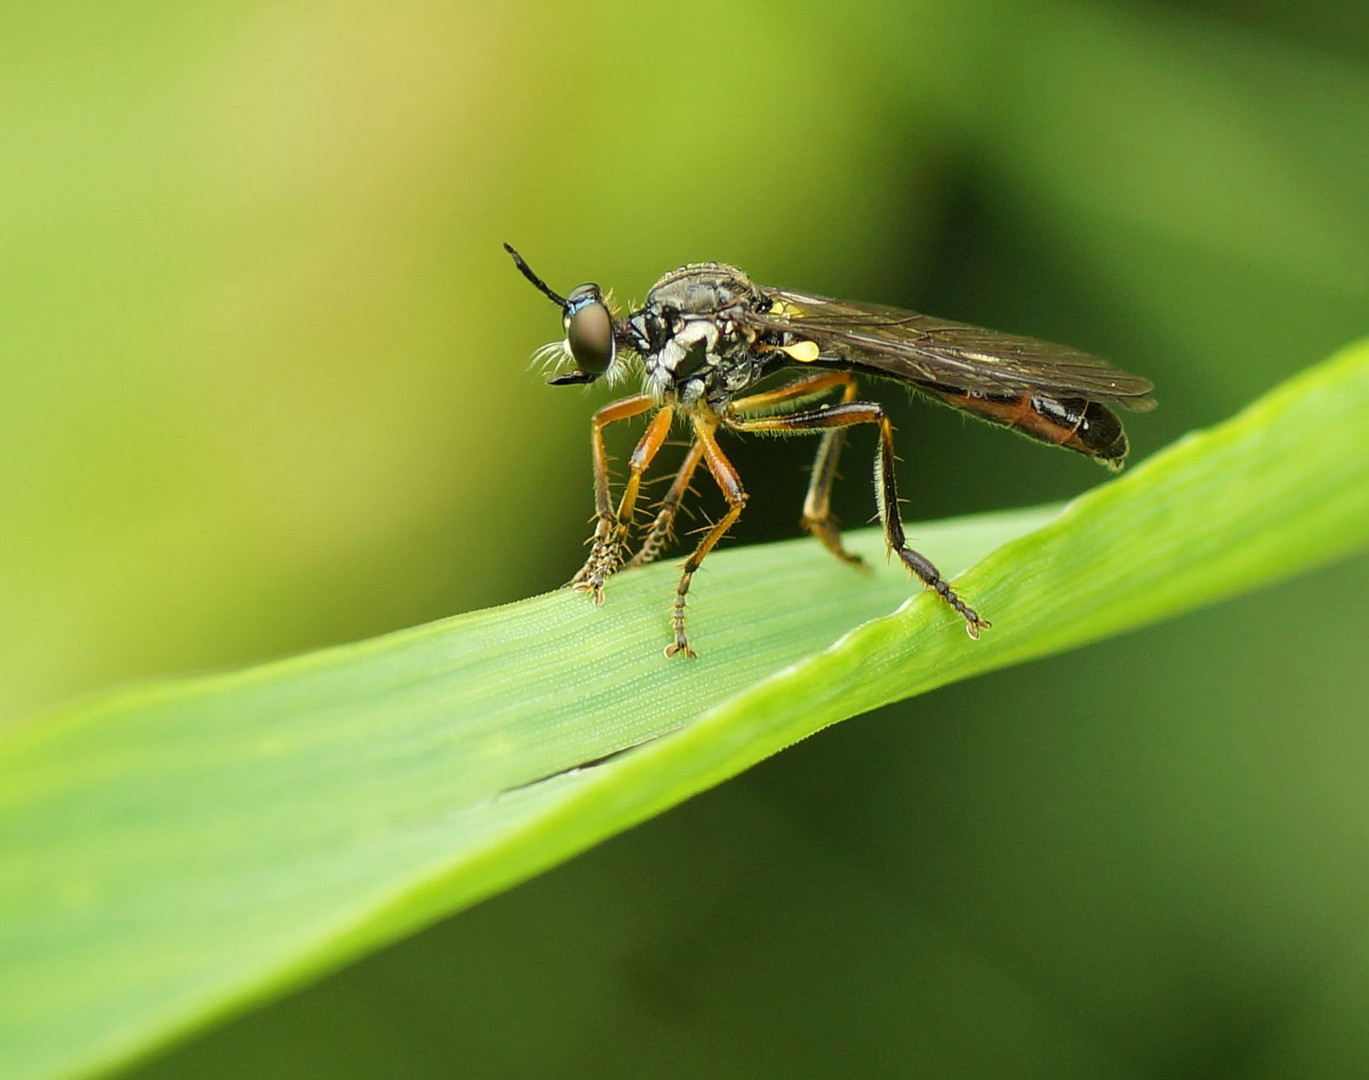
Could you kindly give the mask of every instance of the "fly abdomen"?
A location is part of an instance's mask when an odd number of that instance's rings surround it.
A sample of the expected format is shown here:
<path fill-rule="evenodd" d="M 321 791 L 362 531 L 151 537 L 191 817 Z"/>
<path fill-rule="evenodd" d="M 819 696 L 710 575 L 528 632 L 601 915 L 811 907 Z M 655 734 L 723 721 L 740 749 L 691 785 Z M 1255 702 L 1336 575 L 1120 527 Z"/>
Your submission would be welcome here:
<path fill-rule="evenodd" d="M 1112 469 L 1120 469 L 1128 451 L 1128 443 L 1119 419 L 1112 411 L 1095 401 L 1079 397 L 1057 398 L 1032 389 L 1018 394 L 992 394 L 958 391 L 924 385 L 922 389 L 953 406 L 975 414 L 994 423 L 1015 429 L 1039 441 L 1064 447 L 1097 459 Z"/>
<path fill-rule="evenodd" d="M 1112 411 L 1095 401 L 1081 398 L 1056 399 L 1037 394 L 1031 396 L 1032 409 L 1044 427 L 1056 425 L 1056 436 L 1048 440 L 1096 458 L 1112 469 L 1120 469 L 1128 451 L 1128 443 L 1120 420 Z"/>

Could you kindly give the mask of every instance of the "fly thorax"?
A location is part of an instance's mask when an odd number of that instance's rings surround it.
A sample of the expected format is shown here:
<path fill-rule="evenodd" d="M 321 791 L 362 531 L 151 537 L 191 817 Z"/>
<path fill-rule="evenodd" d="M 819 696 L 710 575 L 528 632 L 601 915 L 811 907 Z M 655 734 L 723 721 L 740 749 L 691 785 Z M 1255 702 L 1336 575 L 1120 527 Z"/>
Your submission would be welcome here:
<path fill-rule="evenodd" d="M 647 390 L 659 399 L 672 401 L 687 407 L 703 396 L 720 361 L 717 349 L 719 342 L 718 328 L 710 319 L 683 320 L 657 352 L 644 358 Z"/>

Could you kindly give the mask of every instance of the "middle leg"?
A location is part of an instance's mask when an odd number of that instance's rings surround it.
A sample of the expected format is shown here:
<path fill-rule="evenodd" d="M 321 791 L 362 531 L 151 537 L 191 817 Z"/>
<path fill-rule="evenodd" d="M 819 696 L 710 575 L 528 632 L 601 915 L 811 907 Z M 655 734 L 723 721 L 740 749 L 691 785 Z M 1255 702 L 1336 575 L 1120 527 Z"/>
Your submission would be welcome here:
<path fill-rule="evenodd" d="M 830 507 L 831 490 L 836 478 L 838 462 L 845 440 L 845 428 L 831 428 L 823 432 L 813 467 L 803 509 L 802 526 L 839 560 L 852 565 L 864 565 L 861 557 L 847 551 L 842 543 L 839 527 Z M 744 416 L 761 408 L 783 403 L 796 407 L 839 386 L 843 388 L 841 403 L 848 404 L 854 399 L 857 389 L 853 374 L 842 371 L 814 372 L 784 387 L 739 399 L 733 403 L 733 416 Z"/>
<path fill-rule="evenodd" d="M 696 440 L 691 443 L 684 460 L 661 502 L 657 513 L 639 549 L 626 565 L 631 568 L 646 565 L 658 557 L 672 537 L 674 519 L 693 476 L 703 456 L 703 445 Z"/>
<path fill-rule="evenodd" d="M 722 491 L 729 505 L 728 511 L 707 533 L 684 564 L 676 592 L 672 616 L 674 642 L 665 648 L 665 655 L 669 657 L 681 652 L 690 659 L 696 656 L 689 644 L 685 630 L 685 616 L 686 596 L 693 576 L 706 556 L 741 514 L 748 498 L 735 468 L 723 453 L 714 436 L 715 421 L 696 420 L 695 425 L 697 442 L 710 472 Z"/>

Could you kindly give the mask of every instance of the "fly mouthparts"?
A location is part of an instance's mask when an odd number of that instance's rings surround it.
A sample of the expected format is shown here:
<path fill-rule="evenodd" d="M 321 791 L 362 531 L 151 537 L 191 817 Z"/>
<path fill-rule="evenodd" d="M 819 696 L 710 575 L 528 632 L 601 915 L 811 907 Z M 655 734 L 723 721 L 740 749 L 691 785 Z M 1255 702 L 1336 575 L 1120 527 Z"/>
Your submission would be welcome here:
<path fill-rule="evenodd" d="M 547 380 L 547 384 L 551 386 L 590 384 L 596 381 L 599 376 L 578 371 L 568 373 L 556 376 Z"/>

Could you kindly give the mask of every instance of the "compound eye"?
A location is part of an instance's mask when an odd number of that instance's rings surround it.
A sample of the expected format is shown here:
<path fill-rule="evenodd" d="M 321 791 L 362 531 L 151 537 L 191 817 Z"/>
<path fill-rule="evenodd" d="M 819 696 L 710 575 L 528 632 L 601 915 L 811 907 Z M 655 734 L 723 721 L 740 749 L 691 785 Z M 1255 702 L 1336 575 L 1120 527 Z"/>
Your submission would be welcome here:
<path fill-rule="evenodd" d="M 613 319 L 596 285 L 583 285 L 574 290 L 568 298 L 565 326 L 567 344 L 579 370 L 590 375 L 599 376 L 606 373 L 615 358 L 615 336 Z"/>

